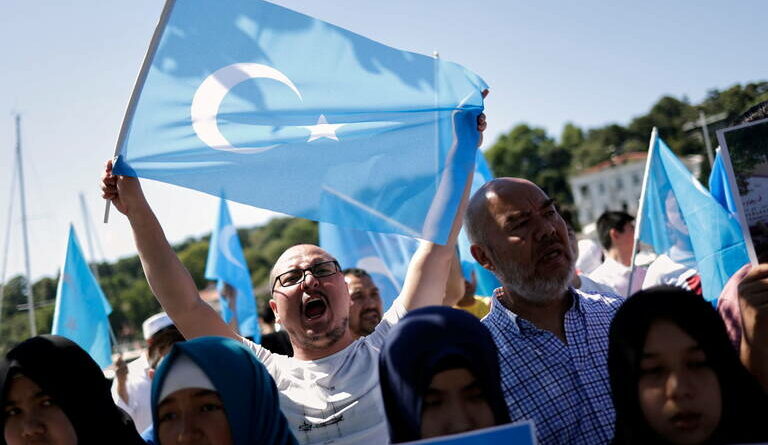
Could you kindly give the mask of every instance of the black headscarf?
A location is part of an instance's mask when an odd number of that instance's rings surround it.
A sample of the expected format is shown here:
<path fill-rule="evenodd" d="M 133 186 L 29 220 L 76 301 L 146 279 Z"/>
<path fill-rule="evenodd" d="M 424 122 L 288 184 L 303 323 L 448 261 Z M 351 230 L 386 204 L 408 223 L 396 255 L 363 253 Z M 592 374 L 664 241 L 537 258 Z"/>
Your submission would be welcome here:
<path fill-rule="evenodd" d="M 642 412 L 638 396 L 638 385 L 640 377 L 640 364 L 649 328 L 654 321 L 661 320 L 672 322 L 694 339 L 702 349 L 719 382 L 722 400 L 722 413 L 720 423 L 708 442 L 714 444 L 759 442 L 768 441 L 768 397 L 759 384 L 741 363 L 728 337 L 724 324 L 710 303 L 692 292 L 675 287 L 659 286 L 636 293 L 627 300 L 614 317 L 610 330 L 608 362 L 612 394 L 616 411 L 616 430 L 614 444 L 644 444 L 665 443 L 649 427 Z"/>
<path fill-rule="evenodd" d="M 496 347 L 489 331 L 476 317 L 464 311 L 438 306 L 430 306 L 409 312 L 389 333 L 380 355 L 379 365 L 380 383 L 392 444 L 421 439 L 421 419 L 423 397 L 435 374 L 448 369 L 467 368 L 477 380 L 494 415 L 496 425 L 509 423 L 509 416 L 500 385 L 500 374 Z"/>
<path fill-rule="evenodd" d="M 4 404 L 13 377 L 20 373 L 33 381 L 46 393 L 53 398 L 68 418 L 77 435 L 79 445 L 144 445 L 145 443 L 138 434 L 130 417 L 116 406 L 112 399 L 109 385 L 100 368 L 88 354 L 75 343 L 63 337 L 51 335 L 41 335 L 24 341 L 9 351 L 0 364 L 0 386 L 1 390 L 0 403 Z M 5 441 L 0 434 L 0 444 L 5 445 Z"/>

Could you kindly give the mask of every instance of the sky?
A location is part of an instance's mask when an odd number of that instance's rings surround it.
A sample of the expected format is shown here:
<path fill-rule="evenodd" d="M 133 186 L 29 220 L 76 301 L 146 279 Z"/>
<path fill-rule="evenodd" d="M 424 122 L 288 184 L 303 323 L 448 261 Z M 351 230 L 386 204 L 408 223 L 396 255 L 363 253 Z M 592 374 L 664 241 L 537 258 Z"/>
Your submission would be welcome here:
<path fill-rule="evenodd" d="M 768 63 L 763 45 L 768 39 L 768 9 L 763 1 L 726 2 L 705 0 L 628 2 L 487 0 L 479 3 L 462 0 L 273 0 L 277 3 L 397 48 L 429 55 L 438 50 L 441 58 L 461 64 L 482 76 L 492 89 L 485 105 L 489 123 L 483 148 L 488 148 L 498 136 L 522 121 L 545 129 L 556 138 L 567 121 L 588 128 L 614 122 L 624 124 L 647 110 L 661 95 L 685 96 L 698 103 L 711 88 L 724 89 L 734 84 L 768 79 Z M 112 260 L 136 253 L 127 219 L 113 210 L 109 225 L 100 222 L 105 207 L 97 185 L 104 161 L 112 156 L 126 106 L 163 4 L 162 0 L 79 0 L 75 2 L 4 0 L 0 13 L 0 247 L 4 250 L 16 139 L 12 113 L 22 113 L 21 128 L 32 277 L 55 276 L 64 258 L 68 225 L 73 223 L 87 252 L 79 193 L 83 193 L 96 240 L 95 260 Z M 150 181 L 143 181 L 145 192 L 172 243 L 205 234 L 214 227 L 218 199 L 200 193 Z M 16 196 L 11 219 L 6 276 L 10 277 L 24 270 L 21 220 Z M 266 222 L 275 213 L 229 203 L 236 226 L 247 227 Z"/>

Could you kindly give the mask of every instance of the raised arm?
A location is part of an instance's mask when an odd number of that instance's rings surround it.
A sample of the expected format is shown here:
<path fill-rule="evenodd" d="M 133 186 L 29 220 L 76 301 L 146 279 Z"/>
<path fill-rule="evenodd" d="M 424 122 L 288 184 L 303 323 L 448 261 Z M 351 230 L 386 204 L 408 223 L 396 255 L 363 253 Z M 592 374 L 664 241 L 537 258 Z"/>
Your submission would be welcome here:
<path fill-rule="evenodd" d="M 110 200 L 117 210 L 126 215 L 131 225 L 135 242 L 146 278 L 153 293 L 185 338 L 190 339 L 203 336 L 223 336 L 241 340 L 240 336 L 227 325 L 212 308 L 201 299 L 191 276 L 170 246 L 158 221 L 144 196 L 138 178 L 112 175 L 112 161 L 108 161 L 101 182 L 103 197 Z"/>
<path fill-rule="evenodd" d="M 740 354 L 742 362 L 762 385 L 768 393 L 768 264 L 761 264 L 756 267 L 753 267 L 739 285 L 739 302 L 743 328 Z"/>

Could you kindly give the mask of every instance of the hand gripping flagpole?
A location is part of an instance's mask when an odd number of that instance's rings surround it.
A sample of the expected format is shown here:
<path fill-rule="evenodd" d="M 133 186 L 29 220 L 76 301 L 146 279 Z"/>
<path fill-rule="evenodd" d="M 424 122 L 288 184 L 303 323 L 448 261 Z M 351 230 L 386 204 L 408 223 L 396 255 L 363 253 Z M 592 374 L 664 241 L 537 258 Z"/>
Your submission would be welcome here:
<path fill-rule="evenodd" d="M 651 163 L 655 154 L 656 141 L 658 137 L 658 130 L 654 126 L 651 135 L 641 192 L 637 215 L 635 221 L 636 221 L 634 234 L 629 281 L 627 291 L 628 297 L 632 292 L 632 288 L 636 263 L 636 257 L 639 240 L 640 235 L 642 231 L 643 213 L 645 209 L 645 198 L 647 191 Z"/>
<path fill-rule="evenodd" d="M 154 32 L 148 49 L 143 61 L 142 66 L 136 80 L 134 86 L 124 117 L 116 145 L 113 160 L 113 167 L 119 156 L 130 126 L 140 94 L 141 88 L 145 81 L 152 63 L 152 60 L 160 42 L 166 24 L 176 0 L 166 0 L 164 7 L 157 25 Z M 111 200 L 107 200 L 105 206 L 103 222 L 108 223 L 111 204 Z"/>

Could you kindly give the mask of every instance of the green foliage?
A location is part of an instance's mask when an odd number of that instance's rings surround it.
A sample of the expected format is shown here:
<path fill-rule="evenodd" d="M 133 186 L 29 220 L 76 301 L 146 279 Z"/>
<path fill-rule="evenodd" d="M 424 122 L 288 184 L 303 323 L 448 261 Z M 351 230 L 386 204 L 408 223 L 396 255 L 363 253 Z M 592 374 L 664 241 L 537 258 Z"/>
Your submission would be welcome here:
<path fill-rule="evenodd" d="M 572 210 L 572 199 L 567 181 L 568 176 L 624 153 L 647 151 L 652 127 L 657 127 L 661 136 L 674 151 L 680 155 L 701 154 L 706 155 L 704 145 L 698 131 L 686 133 L 683 129 L 685 123 L 698 120 L 699 110 L 710 116 L 725 112 L 728 122 L 753 105 L 768 99 L 768 82 L 756 82 L 744 86 L 736 85 L 723 91 L 711 90 L 701 104 L 692 106 L 686 98 L 679 99 L 668 96 L 661 97 L 647 113 L 632 119 L 629 125 L 611 124 L 601 127 L 584 130 L 570 122 L 565 125 L 558 142 L 549 136 L 545 130 L 518 123 L 509 133 L 501 135 L 494 145 L 484 154 L 496 176 L 515 176 L 529 179 L 538 184 L 566 210 Z M 707 179 L 709 172 L 709 165 L 704 164 L 701 179 Z M 710 128 L 711 139 L 716 146 L 715 128 Z"/>
<path fill-rule="evenodd" d="M 100 284 L 113 309 L 110 319 L 111 324 L 120 341 L 141 338 L 141 324 L 147 317 L 162 310 L 152 293 L 144 275 L 138 255 L 108 263 L 104 262 L 96 265 Z M 297 218 L 276 218 L 261 227 L 239 229 L 238 233 L 255 288 L 267 286 L 269 270 L 279 255 L 290 246 L 303 243 L 318 244 L 317 223 Z M 7 281 L 3 289 L 4 297 L 0 313 L 0 352 L 5 351 L 29 336 L 28 312 L 18 310 L 17 306 L 27 303 L 24 277 L 16 276 Z M 208 285 L 208 281 L 204 278 L 210 235 L 199 238 L 189 238 L 173 247 L 200 290 Z M 56 294 L 57 278 L 45 277 L 32 284 L 36 303 L 50 303 L 36 309 L 36 320 L 39 334 L 51 332 L 54 307 L 53 303 Z"/>

